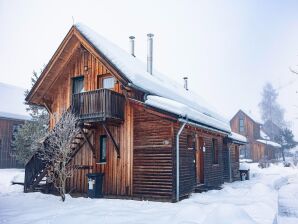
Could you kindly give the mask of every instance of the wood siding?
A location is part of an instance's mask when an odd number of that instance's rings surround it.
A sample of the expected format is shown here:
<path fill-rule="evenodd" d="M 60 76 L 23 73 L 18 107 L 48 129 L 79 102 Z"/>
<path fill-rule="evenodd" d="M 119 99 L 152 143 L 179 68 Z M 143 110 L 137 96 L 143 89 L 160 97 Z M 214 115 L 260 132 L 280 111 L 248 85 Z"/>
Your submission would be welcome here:
<path fill-rule="evenodd" d="M 115 140 L 120 145 L 120 157 L 118 160 L 116 151 L 111 139 L 108 137 L 107 146 L 107 159 L 106 163 L 99 163 L 99 150 L 100 152 L 99 139 L 100 135 L 107 135 L 102 125 L 98 124 L 95 129 L 91 129 L 93 133 L 90 139 L 91 144 L 95 147 L 96 153 L 95 158 L 93 158 L 93 153 L 86 142 L 83 147 L 71 162 L 73 167 L 77 167 L 80 166 L 85 167 L 85 169 L 78 169 L 75 171 L 74 175 L 71 179 L 68 188 L 74 192 L 87 193 L 87 180 L 86 173 L 104 173 L 104 180 L 103 191 L 105 196 L 113 196 L 117 195 L 122 196 L 132 196 L 132 137 L 133 131 L 132 127 L 133 123 L 132 117 L 133 112 L 129 104 L 126 104 L 125 109 L 125 122 L 119 125 L 107 125 Z M 93 167 L 89 169 L 86 168 L 88 166 Z"/>
<path fill-rule="evenodd" d="M 136 197 L 151 199 L 170 200 L 174 197 L 173 186 L 173 150 L 172 145 L 173 135 L 172 122 L 158 116 L 136 108 L 134 111 L 134 135 L 133 137 L 134 141 L 133 178 L 133 195 Z"/>
<path fill-rule="evenodd" d="M 11 119 L 0 118 L 0 168 L 13 168 L 22 167 L 17 162 L 15 158 L 12 154 L 12 149 L 11 145 L 13 137 L 13 129 L 14 125 L 20 125 L 24 123 L 24 121 L 17 120 Z"/>
<path fill-rule="evenodd" d="M 230 122 L 231 128 L 232 131 L 243 135 L 248 138 L 247 139 L 249 143 L 249 144 L 246 145 L 241 147 L 242 154 L 247 158 L 251 159 L 255 162 L 257 162 L 265 156 L 263 146 L 255 141 L 260 138 L 260 125 L 250 118 L 250 117 L 240 110 L 233 118 Z M 244 133 L 240 133 L 239 128 L 239 120 L 240 118 L 244 120 L 244 127 L 245 131 Z"/>

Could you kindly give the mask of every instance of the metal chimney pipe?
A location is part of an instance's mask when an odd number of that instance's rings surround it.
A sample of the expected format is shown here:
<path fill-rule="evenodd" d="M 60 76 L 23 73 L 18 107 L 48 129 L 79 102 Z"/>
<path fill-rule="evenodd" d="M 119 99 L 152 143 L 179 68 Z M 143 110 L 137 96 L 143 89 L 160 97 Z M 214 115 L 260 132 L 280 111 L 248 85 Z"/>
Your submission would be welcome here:
<path fill-rule="evenodd" d="M 147 35 L 147 72 L 151 74 L 152 74 L 153 64 L 153 37 L 154 35 L 150 33 L 148 34 Z"/>
<path fill-rule="evenodd" d="M 132 56 L 135 57 L 135 37 L 134 36 L 130 36 L 129 38 L 130 42 L 130 51 Z"/>
<path fill-rule="evenodd" d="M 188 77 L 184 77 L 183 80 L 184 78 L 184 87 L 187 91 L 188 89 Z"/>

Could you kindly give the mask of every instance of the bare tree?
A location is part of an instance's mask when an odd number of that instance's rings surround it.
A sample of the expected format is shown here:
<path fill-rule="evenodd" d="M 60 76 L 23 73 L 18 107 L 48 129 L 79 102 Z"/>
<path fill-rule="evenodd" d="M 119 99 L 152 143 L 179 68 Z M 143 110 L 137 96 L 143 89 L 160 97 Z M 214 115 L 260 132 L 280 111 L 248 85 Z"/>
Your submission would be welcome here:
<path fill-rule="evenodd" d="M 51 165 L 53 171 L 50 178 L 54 184 L 55 187 L 58 191 L 63 201 L 65 201 L 66 187 L 66 182 L 73 174 L 73 169 L 69 163 L 72 157 L 73 152 L 71 142 L 79 132 L 79 129 L 77 125 L 77 119 L 74 114 L 67 111 L 62 116 L 59 121 L 53 129 L 47 133 L 43 146 L 40 152 L 40 157 L 47 163 Z M 56 119 L 58 118 L 56 115 Z"/>

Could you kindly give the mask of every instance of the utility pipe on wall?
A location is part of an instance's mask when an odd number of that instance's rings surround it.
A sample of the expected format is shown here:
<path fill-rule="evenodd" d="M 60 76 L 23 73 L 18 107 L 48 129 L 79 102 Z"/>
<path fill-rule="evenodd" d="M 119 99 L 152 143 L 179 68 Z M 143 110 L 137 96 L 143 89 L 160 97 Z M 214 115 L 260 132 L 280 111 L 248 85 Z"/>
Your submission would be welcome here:
<path fill-rule="evenodd" d="M 182 132 L 187 122 L 187 120 L 185 121 L 183 121 L 183 123 L 178 132 L 176 136 L 176 201 L 179 201 L 180 189 L 179 191 L 180 185 L 180 169 L 179 171 L 180 165 L 180 157 L 179 153 L 180 153 L 179 145 L 180 135 Z"/>

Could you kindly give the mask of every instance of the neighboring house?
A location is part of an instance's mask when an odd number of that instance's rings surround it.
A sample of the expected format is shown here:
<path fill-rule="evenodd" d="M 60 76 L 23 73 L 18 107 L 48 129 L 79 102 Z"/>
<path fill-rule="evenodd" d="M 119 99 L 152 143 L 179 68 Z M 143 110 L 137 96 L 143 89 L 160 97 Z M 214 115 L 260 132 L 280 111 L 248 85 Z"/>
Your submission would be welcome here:
<path fill-rule="evenodd" d="M 66 186 L 73 192 L 84 194 L 88 188 L 86 173 L 104 173 L 103 193 L 105 197 L 120 198 L 133 198 L 166 201 L 177 201 L 193 192 L 197 186 L 205 186 L 209 188 L 218 188 L 224 181 L 224 150 L 229 150 L 234 162 L 230 162 L 227 166 L 233 166 L 232 175 L 228 177 L 229 181 L 236 175 L 237 158 L 237 147 L 233 149 L 228 146 L 243 144 L 243 137 L 235 137 L 231 132 L 229 123 L 207 105 L 198 95 L 176 83 L 169 77 L 152 70 L 152 35 L 148 35 L 148 43 L 149 49 L 147 66 L 136 58 L 133 51 L 129 54 L 84 25 L 80 24 L 73 26 L 68 33 L 26 98 L 27 103 L 45 106 L 51 115 L 50 127 L 55 128 L 54 114 L 61 114 L 70 108 L 80 118 L 81 132 L 73 141 L 73 157 L 70 164 L 77 168 Z M 38 158 L 33 156 L 26 166 L 25 191 L 31 191 L 37 186 L 42 178 L 47 175 L 47 170 L 44 165 L 37 169 Z M 134 49 L 134 42 L 131 38 L 132 50 Z"/>
<path fill-rule="evenodd" d="M 243 158 L 250 159 L 256 162 L 264 158 L 275 159 L 278 151 L 281 146 L 275 142 L 270 140 L 269 136 L 266 134 L 262 128 L 262 123 L 256 119 L 250 114 L 240 109 L 233 117 L 230 122 L 232 131 L 240 134 L 246 136 L 249 144 L 242 146 L 240 151 Z"/>
<path fill-rule="evenodd" d="M 24 90 L 21 88 L 6 84 L 0 83 L 1 102 L 0 109 L 0 168 L 16 168 L 23 167 L 17 163 L 16 159 L 13 155 L 12 147 L 13 135 L 17 130 L 18 127 L 24 123 L 24 121 L 29 119 L 29 117 L 26 113 L 24 102 Z"/>

